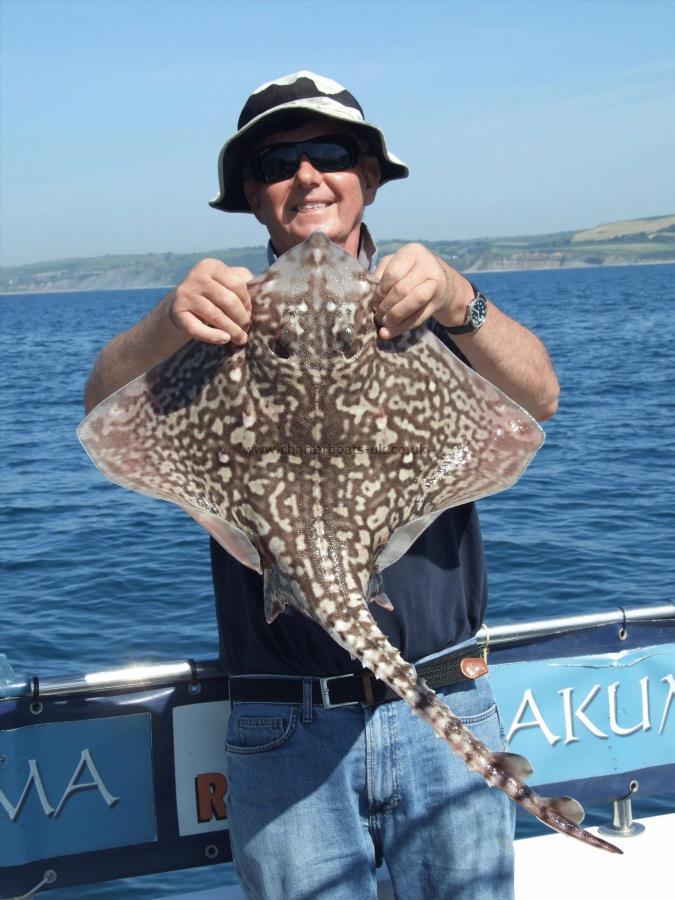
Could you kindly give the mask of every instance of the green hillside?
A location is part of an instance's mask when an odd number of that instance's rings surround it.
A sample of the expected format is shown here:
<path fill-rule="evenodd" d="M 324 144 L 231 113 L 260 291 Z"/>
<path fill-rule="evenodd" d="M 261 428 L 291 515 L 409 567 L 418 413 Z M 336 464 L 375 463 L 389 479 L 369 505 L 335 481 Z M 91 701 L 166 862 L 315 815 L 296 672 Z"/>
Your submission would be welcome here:
<path fill-rule="evenodd" d="M 619 265 L 675 262 L 675 215 L 608 223 L 588 229 L 543 235 L 420 242 L 461 272 Z M 198 261 L 205 257 L 219 258 L 233 266 L 244 266 L 257 273 L 266 267 L 265 247 L 260 246 L 211 250 L 182 254 L 166 253 L 75 258 L 0 268 L 0 292 L 18 292 L 122 289 L 177 284 Z M 380 241 L 380 252 L 387 255 L 414 238 Z"/>

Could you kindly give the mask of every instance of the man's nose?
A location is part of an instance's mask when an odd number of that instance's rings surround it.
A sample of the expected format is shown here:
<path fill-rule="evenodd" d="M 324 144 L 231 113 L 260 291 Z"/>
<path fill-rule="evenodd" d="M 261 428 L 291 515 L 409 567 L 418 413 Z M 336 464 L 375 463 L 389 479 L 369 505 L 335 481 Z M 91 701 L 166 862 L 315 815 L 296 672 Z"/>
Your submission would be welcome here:
<path fill-rule="evenodd" d="M 301 154 L 300 161 L 296 175 L 296 179 L 305 186 L 320 183 L 322 176 L 321 172 L 315 168 L 306 154 Z"/>

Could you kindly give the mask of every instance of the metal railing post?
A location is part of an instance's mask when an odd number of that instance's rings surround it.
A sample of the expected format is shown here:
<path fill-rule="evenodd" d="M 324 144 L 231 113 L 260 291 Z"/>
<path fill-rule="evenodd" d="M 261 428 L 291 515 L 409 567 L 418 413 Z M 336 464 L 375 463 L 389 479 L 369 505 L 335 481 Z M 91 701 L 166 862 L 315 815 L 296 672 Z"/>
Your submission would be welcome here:
<path fill-rule="evenodd" d="M 633 822 L 631 796 L 638 791 L 639 784 L 635 779 L 629 783 L 629 789 L 627 794 L 614 800 L 612 806 L 612 820 L 610 824 L 601 826 L 597 829 L 601 834 L 617 837 L 631 837 L 643 833 L 646 827 L 640 823 Z"/>

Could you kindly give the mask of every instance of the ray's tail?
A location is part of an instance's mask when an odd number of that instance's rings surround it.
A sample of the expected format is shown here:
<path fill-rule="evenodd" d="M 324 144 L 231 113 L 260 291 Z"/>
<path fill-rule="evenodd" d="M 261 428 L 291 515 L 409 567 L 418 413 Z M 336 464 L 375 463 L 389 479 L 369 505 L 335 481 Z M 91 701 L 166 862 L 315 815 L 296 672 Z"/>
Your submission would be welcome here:
<path fill-rule="evenodd" d="M 580 827 L 584 812 L 580 804 L 570 797 L 547 798 L 539 796 L 522 781 L 532 773 L 532 767 L 524 757 L 505 752 L 492 752 L 474 735 L 424 681 L 417 674 L 414 667 L 405 661 L 384 636 L 368 611 L 362 607 L 357 617 L 358 623 L 352 619 L 349 623 L 338 621 L 326 625 L 332 636 L 378 678 L 388 684 L 391 689 L 410 705 L 414 712 L 430 724 L 436 734 L 444 739 L 458 755 L 462 757 L 469 768 L 482 776 L 490 786 L 498 787 L 523 808 L 548 826 L 592 846 L 614 853 L 623 853 L 620 849 Z"/>

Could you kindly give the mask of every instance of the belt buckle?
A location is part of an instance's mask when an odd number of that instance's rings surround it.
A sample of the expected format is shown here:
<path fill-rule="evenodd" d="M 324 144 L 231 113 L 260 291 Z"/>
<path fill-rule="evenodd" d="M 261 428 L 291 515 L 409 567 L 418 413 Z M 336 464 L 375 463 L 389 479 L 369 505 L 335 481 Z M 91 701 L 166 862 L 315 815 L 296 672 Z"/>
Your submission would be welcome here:
<path fill-rule="evenodd" d="M 330 699 L 328 682 L 344 678 L 355 678 L 354 674 L 348 673 L 341 676 L 334 676 L 318 679 L 320 687 L 322 699 L 324 707 L 328 709 L 349 706 L 360 705 L 360 700 L 347 701 L 339 703 L 333 703 Z"/>

